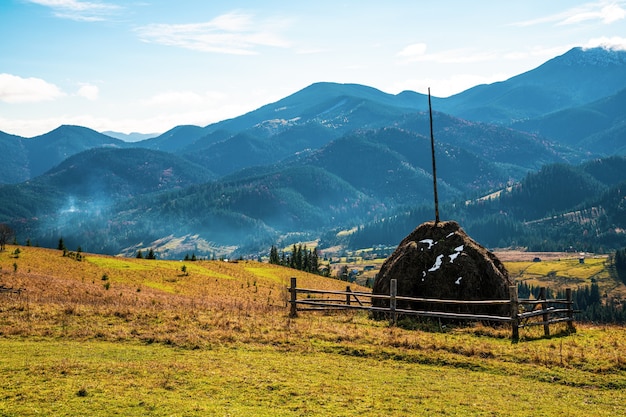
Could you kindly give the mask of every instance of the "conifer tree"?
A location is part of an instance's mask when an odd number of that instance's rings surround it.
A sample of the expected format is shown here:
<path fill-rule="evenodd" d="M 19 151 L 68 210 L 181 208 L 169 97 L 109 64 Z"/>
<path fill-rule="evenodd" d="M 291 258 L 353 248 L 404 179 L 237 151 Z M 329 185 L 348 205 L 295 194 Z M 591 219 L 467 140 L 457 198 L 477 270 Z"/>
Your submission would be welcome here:
<path fill-rule="evenodd" d="M 294 269 L 298 269 L 296 267 L 296 258 L 297 248 L 295 244 L 293 244 L 292 251 L 292 255 L 290 258 L 289 262 L 289 266 Z"/>
<path fill-rule="evenodd" d="M 306 244 L 302 250 L 302 263 L 301 270 L 308 272 L 311 272 L 311 260 L 310 251 L 308 251 L 306 246 Z"/>
<path fill-rule="evenodd" d="M 269 263 L 272 264 L 278 265 L 280 264 L 280 260 L 278 254 L 277 248 L 273 245 L 272 246 L 270 250 Z"/>
<path fill-rule="evenodd" d="M 3 223 L 4 224 L 0 224 L 0 251 L 4 251 L 5 250 L 5 246 L 6 244 L 13 235 L 14 238 L 14 231 L 7 225 Z"/>
<path fill-rule="evenodd" d="M 622 282 L 626 283 L 626 248 L 623 248 L 616 251 L 615 258 L 615 266 L 617 274 L 619 278 Z"/>
<path fill-rule="evenodd" d="M 315 273 L 319 273 L 319 257 L 317 249 L 315 247 L 311 255 L 311 272 Z"/>

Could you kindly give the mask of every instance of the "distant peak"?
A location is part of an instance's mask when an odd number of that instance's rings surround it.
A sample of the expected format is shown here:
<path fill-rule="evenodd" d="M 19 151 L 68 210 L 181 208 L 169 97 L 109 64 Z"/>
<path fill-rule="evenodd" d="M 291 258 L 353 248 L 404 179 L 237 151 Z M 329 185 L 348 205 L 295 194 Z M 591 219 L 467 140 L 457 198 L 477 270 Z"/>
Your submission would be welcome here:
<path fill-rule="evenodd" d="M 59 131 L 91 131 L 95 132 L 94 130 L 83 126 L 64 124 L 56 128 L 56 129 L 52 130 L 52 132 Z"/>
<path fill-rule="evenodd" d="M 559 57 L 561 62 L 566 65 L 581 65 L 605 67 L 611 65 L 626 65 L 626 50 L 618 48 L 617 46 L 605 45 L 591 48 L 577 47 L 572 49 L 565 54 Z"/>

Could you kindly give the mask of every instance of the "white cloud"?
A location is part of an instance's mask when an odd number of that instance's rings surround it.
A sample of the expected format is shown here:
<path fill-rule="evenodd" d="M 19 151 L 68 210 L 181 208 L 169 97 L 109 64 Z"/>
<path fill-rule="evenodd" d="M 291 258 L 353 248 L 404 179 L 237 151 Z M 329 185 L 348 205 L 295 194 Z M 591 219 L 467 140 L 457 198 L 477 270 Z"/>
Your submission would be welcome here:
<path fill-rule="evenodd" d="M 616 21 L 624 19 L 626 16 L 626 10 L 618 4 L 613 3 L 604 5 L 601 3 L 596 3 L 594 4 L 589 4 L 587 9 L 583 8 L 580 10 L 573 13 L 558 24 L 562 25 L 575 24 L 590 20 L 599 20 L 605 24 L 610 24 Z"/>
<path fill-rule="evenodd" d="M 426 43 L 416 43 L 407 46 L 396 55 L 406 58 L 410 60 L 412 59 L 424 57 L 427 47 Z"/>
<path fill-rule="evenodd" d="M 251 15 L 234 12 L 219 16 L 208 22 L 187 24 L 153 24 L 137 28 L 136 31 L 142 41 L 206 52 L 241 55 L 257 54 L 256 48 L 261 46 L 278 47 L 287 47 L 291 44 L 275 31 L 286 23 L 277 21 L 260 23 L 255 22 Z"/>
<path fill-rule="evenodd" d="M 612 38 L 604 37 L 596 38 L 590 40 L 587 44 L 582 47 L 587 48 L 602 47 L 608 49 L 626 51 L 626 38 L 616 37 L 610 37 Z"/>
<path fill-rule="evenodd" d="M 78 21 L 100 21 L 104 20 L 111 15 L 121 9 L 120 6 L 99 1 L 65 0 L 27 0 L 33 3 L 43 6 L 50 7 L 53 11 L 55 16 L 61 18 L 65 18 Z"/>
<path fill-rule="evenodd" d="M 97 86 L 88 84 L 83 84 L 79 89 L 77 93 L 77 95 L 93 101 L 98 99 L 99 95 L 99 89 Z"/>
<path fill-rule="evenodd" d="M 4 73 L 0 73 L 0 100 L 9 103 L 29 103 L 53 100 L 65 95 L 56 85 L 49 83 L 42 79 L 32 77 L 26 78 Z"/>
<path fill-rule="evenodd" d="M 576 24 L 588 21 L 598 21 L 604 24 L 610 24 L 626 18 L 626 6 L 624 1 L 607 1 L 603 0 L 601 1 L 588 3 L 554 14 L 526 21 L 517 22 L 512 25 L 517 26 L 524 27 L 550 23 L 561 25 L 569 25 Z"/>

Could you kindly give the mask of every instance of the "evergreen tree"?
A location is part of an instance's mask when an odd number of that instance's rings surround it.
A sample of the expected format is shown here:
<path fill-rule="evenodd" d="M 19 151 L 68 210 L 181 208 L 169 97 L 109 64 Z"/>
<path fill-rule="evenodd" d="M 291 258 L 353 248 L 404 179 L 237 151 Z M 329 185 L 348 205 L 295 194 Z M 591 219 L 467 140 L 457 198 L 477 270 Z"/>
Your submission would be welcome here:
<path fill-rule="evenodd" d="M 306 244 L 302 250 L 302 263 L 301 270 L 308 272 L 311 272 L 311 255 L 310 251 L 307 250 L 306 246 Z"/>
<path fill-rule="evenodd" d="M 302 244 L 298 245 L 298 246 L 294 255 L 295 260 L 295 264 L 294 268 L 298 270 L 302 270 L 303 268 L 303 261 Z"/>
<path fill-rule="evenodd" d="M 270 264 L 280 265 L 281 264 L 278 253 L 277 249 L 273 244 L 270 250 L 269 261 Z M 284 258 L 284 253 L 283 256 Z"/>
<path fill-rule="evenodd" d="M 339 270 L 338 273 L 337 278 L 343 281 L 348 281 L 349 273 L 349 269 L 347 265 L 343 265 Z"/>
<path fill-rule="evenodd" d="M 137 259 L 143 259 L 143 254 L 141 250 L 138 250 L 136 256 Z"/>
<path fill-rule="evenodd" d="M 60 238 L 58 244 L 57 249 L 63 251 L 67 250 L 66 249 L 63 239 L 64 238 Z"/>
<path fill-rule="evenodd" d="M 146 259 L 148 259 L 152 260 L 156 259 L 156 256 L 152 248 L 150 248 L 148 254 L 147 253 Z"/>
<path fill-rule="evenodd" d="M 321 274 L 317 248 L 311 251 L 305 246 L 293 244 L 292 249 L 292 253 L 291 257 L 282 252 L 280 256 L 275 246 L 271 247 L 270 252 L 269 263 L 280 265 L 307 272 L 317 274 Z M 325 274 L 330 274 L 330 264 L 328 269 L 324 269 Z"/>
<path fill-rule="evenodd" d="M 14 231 L 7 225 L 3 223 L 4 224 L 0 224 L 0 251 L 4 251 L 5 250 L 5 246 L 12 236 L 13 238 L 14 236 Z"/>
<path fill-rule="evenodd" d="M 295 244 L 293 244 L 292 251 L 292 255 L 290 258 L 289 262 L 289 266 L 294 269 L 298 269 L 296 267 L 296 258 L 297 248 Z"/>
<path fill-rule="evenodd" d="M 589 299 L 589 304 L 600 304 L 601 300 L 601 298 L 598 284 L 594 282 L 591 285 Z"/>
<path fill-rule="evenodd" d="M 311 270 L 310 272 L 317 274 L 319 273 L 319 257 L 317 249 L 315 247 L 311 255 L 311 260 L 310 262 L 311 266 Z"/>
<path fill-rule="evenodd" d="M 619 278 L 622 282 L 626 283 L 626 248 L 623 248 L 616 251 L 615 256 L 615 266 L 617 274 Z"/>

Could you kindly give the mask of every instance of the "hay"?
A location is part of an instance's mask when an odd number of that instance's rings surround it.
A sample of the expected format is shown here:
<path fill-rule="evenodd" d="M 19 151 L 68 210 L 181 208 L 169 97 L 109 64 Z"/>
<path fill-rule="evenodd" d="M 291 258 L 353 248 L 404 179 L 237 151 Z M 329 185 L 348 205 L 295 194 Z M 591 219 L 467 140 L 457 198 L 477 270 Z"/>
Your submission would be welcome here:
<path fill-rule="evenodd" d="M 384 263 L 373 285 L 373 294 L 388 294 L 391 279 L 397 279 L 397 292 L 398 296 L 459 300 L 486 300 L 509 299 L 509 286 L 514 284 L 506 269 L 496 256 L 471 238 L 454 221 L 438 222 L 427 222 L 420 225 L 402 241 L 392 255 Z M 398 301 L 397 307 L 418 310 L 426 309 L 446 312 L 501 315 L 509 315 L 508 306 L 488 306 L 428 305 Z M 387 300 L 374 300 L 374 305 L 381 307 L 389 305 Z"/>

